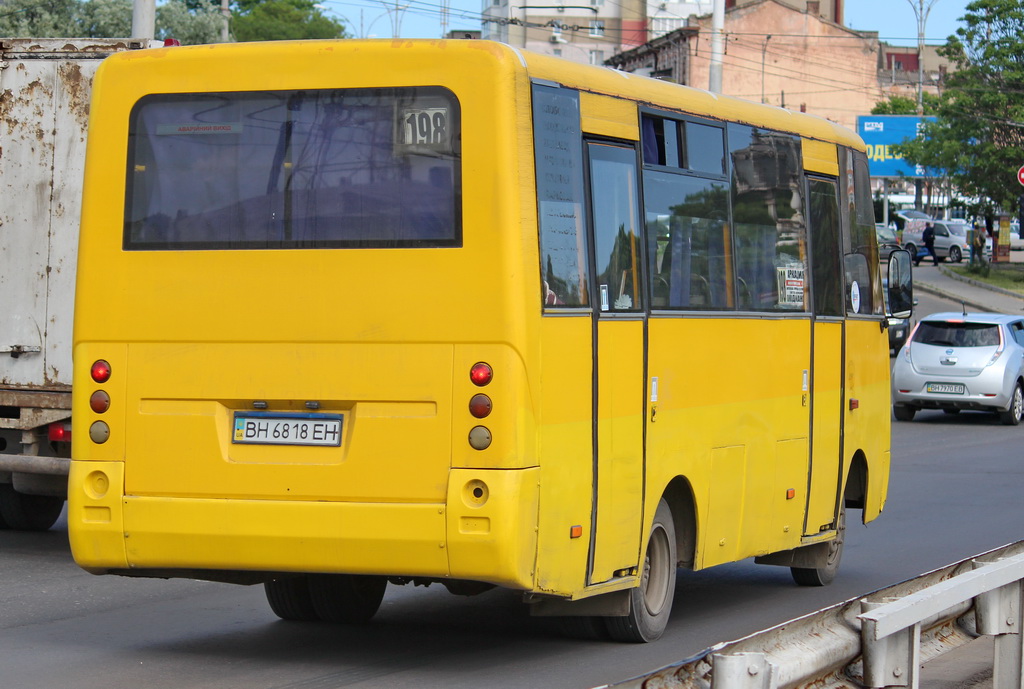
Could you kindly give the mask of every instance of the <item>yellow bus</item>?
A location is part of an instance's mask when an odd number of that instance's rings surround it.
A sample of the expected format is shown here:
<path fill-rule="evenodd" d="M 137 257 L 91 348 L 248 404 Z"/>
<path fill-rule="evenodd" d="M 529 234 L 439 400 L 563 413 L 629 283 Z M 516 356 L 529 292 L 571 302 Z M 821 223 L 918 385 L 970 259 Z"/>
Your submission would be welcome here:
<path fill-rule="evenodd" d="M 826 585 L 839 565 L 847 507 L 873 521 L 885 504 L 889 466 L 889 365 L 886 321 L 864 146 L 855 135 L 825 120 L 481 41 L 345 40 L 168 48 L 121 54 L 104 61 L 95 83 L 89 133 L 74 326 L 74 427 L 68 522 L 74 557 L 89 572 L 264 584 L 272 611 L 284 619 L 361 622 L 375 614 L 388 583 L 439 583 L 460 594 L 498 586 L 521 591 L 533 614 L 562 617 L 572 631 L 627 641 L 651 641 L 666 628 L 678 567 L 695 570 L 750 557 L 791 568 L 799 585 Z M 893 310 L 908 308 L 909 271 L 905 253 L 889 265 Z"/>

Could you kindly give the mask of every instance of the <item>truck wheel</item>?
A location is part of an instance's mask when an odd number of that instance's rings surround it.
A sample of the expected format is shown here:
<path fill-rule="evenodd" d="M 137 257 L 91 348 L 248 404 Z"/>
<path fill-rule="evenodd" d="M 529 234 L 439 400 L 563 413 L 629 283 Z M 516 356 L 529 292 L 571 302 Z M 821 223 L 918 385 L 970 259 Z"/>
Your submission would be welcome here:
<path fill-rule="evenodd" d="M 281 619 L 295 621 L 316 621 L 320 619 L 313 606 L 308 584 L 308 577 L 303 575 L 267 581 L 264 585 L 266 597 L 273 612 Z"/>
<path fill-rule="evenodd" d="M 2 483 L 0 487 L 0 521 L 5 522 L 8 528 L 16 530 L 37 531 L 44 531 L 52 527 L 59 517 L 63 509 L 64 499 L 59 497 L 30 495 L 16 492 L 10 483 Z"/>
<path fill-rule="evenodd" d="M 310 594 L 313 608 L 322 621 L 338 623 L 364 623 L 370 620 L 378 610 L 383 598 L 388 580 L 381 576 L 333 574 L 318 574 L 308 576 Z"/>
<path fill-rule="evenodd" d="M 666 627 L 671 611 L 675 588 L 677 564 L 675 531 L 671 511 L 667 503 L 662 499 L 657 509 L 652 526 L 639 586 L 630 592 L 630 611 L 627 616 L 605 618 L 610 636 L 617 641 L 638 643 L 654 641 L 662 635 Z"/>

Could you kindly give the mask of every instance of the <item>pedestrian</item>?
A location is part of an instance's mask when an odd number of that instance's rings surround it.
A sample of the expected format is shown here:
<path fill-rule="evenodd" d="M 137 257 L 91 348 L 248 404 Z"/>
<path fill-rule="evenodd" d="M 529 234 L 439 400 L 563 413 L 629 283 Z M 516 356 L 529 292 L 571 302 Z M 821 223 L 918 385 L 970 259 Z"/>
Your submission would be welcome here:
<path fill-rule="evenodd" d="M 932 223 L 928 222 L 923 232 L 922 237 L 923 242 L 928 255 L 932 257 L 933 262 L 936 267 L 938 266 L 938 260 L 934 248 L 934 228 Z M 920 265 L 922 258 L 920 252 L 915 259 L 915 265 Z"/>

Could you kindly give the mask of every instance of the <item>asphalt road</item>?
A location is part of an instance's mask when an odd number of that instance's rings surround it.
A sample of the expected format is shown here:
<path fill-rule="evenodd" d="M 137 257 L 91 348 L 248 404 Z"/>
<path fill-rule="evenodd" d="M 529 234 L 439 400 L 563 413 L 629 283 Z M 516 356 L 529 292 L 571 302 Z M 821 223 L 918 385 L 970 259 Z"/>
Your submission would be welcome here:
<path fill-rule="evenodd" d="M 562 639 L 550 620 L 530 618 L 514 594 L 497 590 L 474 598 L 454 597 L 441 588 L 390 587 L 381 611 L 371 624 L 355 628 L 278 621 L 266 605 L 261 588 L 186 581 L 139 580 L 88 575 L 71 562 L 64 520 L 43 535 L 0 531 L 0 688 L 118 689 L 132 687 L 190 689 L 476 688 L 540 687 L 582 689 L 631 677 L 682 659 L 714 643 L 733 639 L 1024 537 L 1024 517 L 1020 505 L 1024 427 L 1003 427 L 990 415 L 920 412 L 913 423 L 893 422 L 893 457 L 889 501 L 882 517 L 869 526 L 851 522 L 841 571 L 834 585 L 816 590 L 794 586 L 786 569 L 756 566 L 748 561 L 696 573 L 679 572 L 673 618 L 663 640 L 643 646 Z M 921 294 L 920 313 L 948 308 Z"/>

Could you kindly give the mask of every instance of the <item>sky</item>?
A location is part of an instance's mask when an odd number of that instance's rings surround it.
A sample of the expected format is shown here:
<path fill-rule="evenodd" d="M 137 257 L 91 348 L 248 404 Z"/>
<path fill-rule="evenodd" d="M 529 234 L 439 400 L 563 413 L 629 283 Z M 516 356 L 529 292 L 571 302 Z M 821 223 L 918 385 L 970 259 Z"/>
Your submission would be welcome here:
<path fill-rule="evenodd" d="M 397 27 L 397 34 L 404 38 L 437 38 L 447 31 L 459 29 L 479 30 L 480 24 L 481 0 L 320 0 L 319 4 L 326 13 L 342 20 L 349 27 L 349 33 L 356 37 L 392 37 Z M 915 10 L 922 2 L 926 7 L 931 3 L 925 30 L 926 43 L 944 45 L 946 37 L 955 32 L 968 0 L 845 0 L 845 25 L 856 30 L 878 31 L 880 39 L 895 45 L 916 45 L 918 31 Z M 449 7 L 447 26 L 442 28 L 442 7 L 447 3 Z"/>

